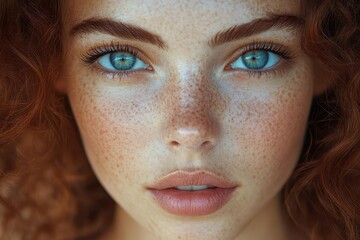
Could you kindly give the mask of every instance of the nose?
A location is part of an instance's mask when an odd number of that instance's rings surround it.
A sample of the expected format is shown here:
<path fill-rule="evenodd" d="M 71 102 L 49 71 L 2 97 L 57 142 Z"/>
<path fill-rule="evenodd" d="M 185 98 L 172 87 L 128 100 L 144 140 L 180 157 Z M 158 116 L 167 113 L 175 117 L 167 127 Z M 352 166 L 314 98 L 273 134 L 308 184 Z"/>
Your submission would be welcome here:
<path fill-rule="evenodd" d="M 214 91 L 210 91 L 211 87 L 203 86 L 206 84 L 197 85 L 193 83 L 188 85 L 183 83 L 182 85 L 173 90 L 167 95 L 169 98 L 165 107 L 170 110 L 167 117 L 164 134 L 165 143 L 170 150 L 175 151 L 181 151 L 202 152 L 207 151 L 214 147 L 219 141 L 220 130 L 219 121 L 214 117 L 216 109 L 214 102 L 215 95 Z"/>
<path fill-rule="evenodd" d="M 173 150 L 190 150 L 196 152 L 202 152 L 207 151 L 214 147 L 217 144 L 219 136 L 219 130 L 215 120 L 208 114 L 203 110 L 199 110 L 199 112 L 176 113 L 169 122 L 168 128 L 168 133 L 165 139 L 168 147 Z"/>

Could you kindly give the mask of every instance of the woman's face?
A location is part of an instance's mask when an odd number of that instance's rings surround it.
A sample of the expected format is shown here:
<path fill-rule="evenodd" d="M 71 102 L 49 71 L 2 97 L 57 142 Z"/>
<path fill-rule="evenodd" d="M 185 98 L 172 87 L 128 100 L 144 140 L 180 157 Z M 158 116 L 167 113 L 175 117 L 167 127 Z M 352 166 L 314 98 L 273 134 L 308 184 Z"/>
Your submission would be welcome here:
<path fill-rule="evenodd" d="M 78 0 L 65 2 L 63 6 L 64 24 L 64 73 L 62 78 L 83 142 L 87 156 L 97 176 L 104 187 L 124 211 L 139 225 L 158 238 L 167 239 L 232 239 L 236 237 L 260 235 L 273 225 L 281 226 L 279 192 L 291 174 L 297 162 L 302 148 L 309 110 L 315 89 L 311 60 L 305 56 L 300 47 L 300 35 L 301 21 L 295 17 L 299 14 L 300 1 L 276 0 L 193 1 L 145 0 Z M 214 208 L 201 206 L 197 209 L 183 209 L 179 206 L 165 207 L 159 203 L 149 189 L 153 183 L 177 170 L 187 171 L 204 170 L 212 172 L 225 178 L 236 186 L 225 202 Z M 188 202 L 187 207 L 198 206 Z"/>

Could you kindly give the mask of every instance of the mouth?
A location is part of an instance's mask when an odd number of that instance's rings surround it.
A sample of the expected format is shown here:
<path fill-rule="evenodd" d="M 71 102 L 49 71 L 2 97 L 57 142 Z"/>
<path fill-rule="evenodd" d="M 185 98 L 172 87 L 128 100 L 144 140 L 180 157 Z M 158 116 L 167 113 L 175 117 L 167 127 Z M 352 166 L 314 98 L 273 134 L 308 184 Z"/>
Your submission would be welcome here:
<path fill-rule="evenodd" d="M 167 212 L 173 214 L 180 216 L 198 216 L 207 215 L 216 212 L 221 208 L 229 201 L 238 185 L 212 172 L 203 170 L 199 171 L 186 171 L 178 170 L 162 178 L 158 181 L 148 187 L 153 197 L 160 207 Z"/>
<path fill-rule="evenodd" d="M 189 186 L 176 186 L 175 189 L 185 191 L 199 191 L 207 189 L 213 189 L 217 187 L 206 185 L 201 185 L 197 186 L 195 185 L 191 185 Z"/>

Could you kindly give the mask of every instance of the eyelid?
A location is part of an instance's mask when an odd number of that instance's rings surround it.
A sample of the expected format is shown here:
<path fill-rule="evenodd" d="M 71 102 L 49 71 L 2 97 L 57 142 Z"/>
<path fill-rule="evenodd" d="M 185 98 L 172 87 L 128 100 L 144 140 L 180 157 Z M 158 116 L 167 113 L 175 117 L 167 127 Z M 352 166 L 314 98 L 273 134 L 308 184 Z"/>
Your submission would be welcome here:
<path fill-rule="evenodd" d="M 143 70 L 152 71 L 153 69 L 152 64 L 150 60 L 145 53 L 137 48 L 131 46 L 127 44 L 121 44 L 117 42 L 113 42 L 108 43 L 104 43 L 100 45 L 93 47 L 89 50 L 81 57 L 82 61 L 88 65 L 92 65 L 96 63 L 97 67 L 102 69 L 100 70 L 105 71 L 108 73 L 112 73 L 116 74 L 122 72 L 140 71 Z M 96 62 L 98 61 L 100 57 L 104 56 L 104 55 L 113 53 L 116 52 L 128 52 L 132 54 L 137 58 L 138 58 L 148 66 L 148 69 L 134 70 L 111 71 L 108 70 L 103 68 L 103 67 Z"/>
<path fill-rule="evenodd" d="M 240 47 L 235 50 L 230 56 L 231 56 L 225 65 L 225 70 L 239 70 L 231 68 L 231 64 L 246 53 L 247 52 L 257 50 L 266 50 L 272 52 L 280 57 L 280 61 L 285 60 L 290 60 L 294 58 L 295 54 L 291 52 L 288 48 L 280 44 L 269 41 L 254 41 L 250 44 L 247 44 Z M 259 72 L 263 72 L 267 71 L 267 69 L 261 70 L 241 69 L 240 70 L 247 71 Z M 277 63 L 275 66 L 278 65 Z"/>

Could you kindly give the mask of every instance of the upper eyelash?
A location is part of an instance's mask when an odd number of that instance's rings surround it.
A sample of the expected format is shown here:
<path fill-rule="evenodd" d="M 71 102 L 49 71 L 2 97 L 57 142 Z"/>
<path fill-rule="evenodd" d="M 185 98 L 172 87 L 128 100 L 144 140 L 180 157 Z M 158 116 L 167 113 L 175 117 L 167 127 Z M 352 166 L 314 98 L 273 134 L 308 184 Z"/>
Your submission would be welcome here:
<path fill-rule="evenodd" d="M 136 57 L 140 51 L 127 45 L 122 45 L 118 43 L 111 42 L 110 44 L 103 44 L 102 46 L 98 47 L 91 48 L 86 54 L 82 56 L 82 60 L 89 65 L 91 65 L 98 60 L 98 58 L 105 55 L 109 53 L 118 52 L 126 52 L 132 54 Z M 236 58 L 232 59 L 231 63 L 249 51 L 264 50 L 270 51 L 278 55 L 287 61 L 291 61 L 296 55 L 282 45 L 269 41 L 265 42 L 261 41 L 255 41 L 251 44 L 249 44 L 242 48 L 240 48 L 241 54 L 238 54 Z M 264 70 L 253 70 L 239 69 L 250 76 L 254 76 L 261 77 L 262 74 L 271 75 L 272 73 L 276 73 L 281 69 L 275 68 L 272 68 Z M 137 71 L 138 70 L 125 70 L 123 71 L 113 72 L 113 77 L 117 76 L 122 77 Z"/>
<path fill-rule="evenodd" d="M 109 43 L 111 44 L 101 45 L 103 46 L 93 48 L 89 50 L 86 54 L 82 56 L 82 60 L 89 65 L 94 63 L 98 58 L 106 54 L 116 52 L 126 52 L 131 54 L 135 57 L 137 56 L 139 51 L 138 50 L 133 48 L 128 45 L 121 45 L 117 43 Z"/>
<path fill-rule="evenodd" d="M 127 52 L 134 55 L 135 58 L 138 54 L 138 50 L 133 48 L 128 45 L 121 45 L 117 43 L 111 43 L 102 46 L 93 48 L 89 50 L 86 54 L 82 56 L 82 60 L 86 63 L 91 64 L 95 62 L 98 58 L 108 53 L 117 52 Z M 291 59 L 294 57 L 292 53 L 283 47 L 279 45 L 272 42 L 254 42 L 242 49 L 242 53 L 240 56 L 249 51 L 260 50 L 267 50 L 275 53 L 279 55 L 285 59 Z"/>
<path fill-rule="evenodd" d="M 291 63 L 292 59 L 296 57 L 295 53 L 294 53 L 287 48 L 279 44 L 269 41 L 266 42 L 262 41 L 253 41 L 253 43 L 245 46 L 246 47 L 240 48 L 240 54 L 237 54 L 236 57 L 232 58 L 230 62 L 225 69 L 226 70 L 234 70 L 243 72 L 243 74 L 247 74 L 250 77 L 257 77 L 259 78 L 265 74 L 265 75 L 269 76 L 273 74 L 277 74 L 283 71 L 285 70 L 282 68 L 276 67 L 272 67 L 268 69 L 264 70 L 239 69 L 230 69 L 228 66 L 246 53 L 250 51 L 265 50 L 272 52 L 278 55 L 287 61 L 286 63 Z M 239 52 L 239 50 L 235 51 Z"/>
<path fill-rule="evenodd" d="M 249 51 L 261 50 L 265 50 L 270 51 L 274 53 L 279 55 L 285 59 L 290 59 L 294 58 L 294 54 L 291 52 L 286 48 L 281 45 L 275 43 L 270 41 L 264 42 L 260 42 L 254 41 L 252 44 L 248 45 L 247 45 L 242 49 L 241 50 L 241 55 L 240 54 L 237 58 L 243 55 L 245 53 Z"/>

